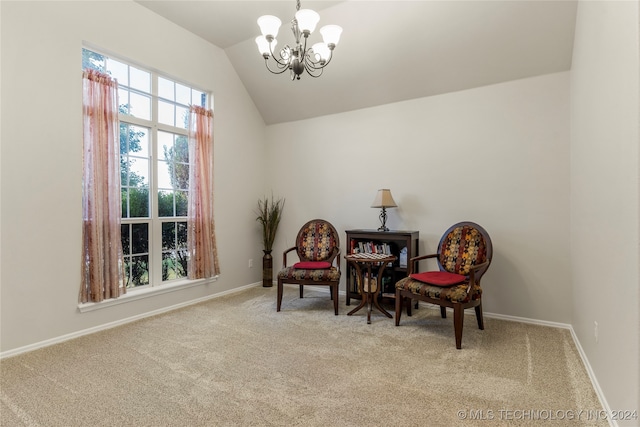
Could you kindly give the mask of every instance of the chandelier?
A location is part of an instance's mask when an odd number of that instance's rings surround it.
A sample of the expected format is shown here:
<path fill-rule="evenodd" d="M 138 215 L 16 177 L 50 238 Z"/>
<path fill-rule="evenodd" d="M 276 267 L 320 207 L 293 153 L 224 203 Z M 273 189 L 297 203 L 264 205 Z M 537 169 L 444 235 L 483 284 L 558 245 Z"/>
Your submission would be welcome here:
<path fill-rule="evenodd" d="M 295 43 L 293 47 L 286 45 L 274 55 L 274 50 L 277 43 L 276 37 L 282 21 L 273 15 L 263 15 L 257 21 L 263 35 L 255 38 L 259 51 L 264 56 L 266 68 L 271 72 L 278 75 L 290 69 L 291 80 L 299 80 L 302 73 L 306 70 L 311 77 L 319 77 L 331 60 L 333 50 L 338 43 L 343 29 L 336 25 L 325 25 L 320 30 L 324 43 L 316 43 L 307 49 L 307 41 L 309 36 L 314 30 L 320 18 L 319 14 L 309 9 L 300 9 L 300 0 L 297 1 L 295 17 L 291 22 L 291 26 L 295 39 Z M 270 68 L 270 57 L 275 61 L 275 68 Z"/>

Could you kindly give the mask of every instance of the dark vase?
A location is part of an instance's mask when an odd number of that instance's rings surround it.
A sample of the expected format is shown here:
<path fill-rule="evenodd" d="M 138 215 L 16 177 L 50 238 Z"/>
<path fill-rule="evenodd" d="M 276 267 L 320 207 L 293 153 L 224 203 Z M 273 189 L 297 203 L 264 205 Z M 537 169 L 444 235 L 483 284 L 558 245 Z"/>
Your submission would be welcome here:
<path fill-rule="evenodd" d="M 264 254 L 263 259 L 263 287 L 273 287 L 273 261 L 271 253 L 271 250 L 263 250 Z"/>

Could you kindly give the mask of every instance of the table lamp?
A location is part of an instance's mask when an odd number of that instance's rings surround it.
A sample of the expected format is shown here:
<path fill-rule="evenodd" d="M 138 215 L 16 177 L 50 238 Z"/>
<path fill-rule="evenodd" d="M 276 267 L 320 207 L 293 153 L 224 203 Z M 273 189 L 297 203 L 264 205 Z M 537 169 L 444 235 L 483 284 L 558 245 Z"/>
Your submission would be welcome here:
<path fill-rule="evenodd" d="M 394 200 L 389 189 L 379 189 L 377 194 L 371 206 L 373 208 L 381 208 L 382 210 L 379 216 L 380 220 L 382 224 L 378 229 L 378 231 L 390 231 L 386 226 L 386 218 L 387 220 L 386 208 L 397 207 L 397 205 Z"/>

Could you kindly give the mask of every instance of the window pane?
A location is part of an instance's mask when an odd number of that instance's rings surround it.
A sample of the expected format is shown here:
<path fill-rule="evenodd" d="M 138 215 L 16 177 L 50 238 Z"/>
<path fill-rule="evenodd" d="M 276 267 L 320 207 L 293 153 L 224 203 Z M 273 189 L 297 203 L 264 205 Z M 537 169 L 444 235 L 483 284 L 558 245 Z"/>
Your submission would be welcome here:
<path fill-rule="evenodd" d="M 176 273 L 176 269 L 179 268 L 177 260 L 174 252 L 167 252 L 162 255 L 163 259 L 162 263 L 163 277 L 163 281 L 175 279 L 179 277 Z"/>
<path fill-rule="evenodd" d="M 174 114 L 174 104 L 162 101 L 158 101 L 158 122 L 164 124 L 168 125 L 173 126 L 175 125 Z"/>
<path fill-rule="evenodd" d="M 121 210 L 122 208 L 121 217 L 124 218 L 129 218 L 128 199 L 128 189 L 126 188 L 121 188 Z"/>
<path fill-rule="evenodd" d="M 129 86 L 128 70 L 128 66 L 125 64 L 110 58 L 107 61 L 107 69 L 111 76 L 116 78 L 119 85 Z"/>
<path fill-rule="evenodd" d="M 158 154 L 158 158 L 163 160 L 166 159 L 165 155 L 165 151 L 173 146 L 173 134 L 165 132 L 159 131 L 158 134 L 158 148 L 157 150 Z"/>
<path fill-rule="evenodd" d="M 163 253 L 162 269 L 163 281 L 172 280 L 184 277 L 186 277 L 188 254 L 184 251 L 172 251 L 170 252 Z"/>
<path fill-rule="evenodd" d="M 135 126 L 128 126 L 126 135 L 121 135 L 121 138 L 126 137 L 128 140 L 128 146 L 129 154 L 142 157 L 149 157 L 149 129 L 141 127 Z M 121 127 L 122 130 L 122 124 Z"/>
<path fill-rule="evenodd" d="M 187 222 L 185 221 L 183 222 L 177 222 L 177 229 L 176 233 L 177 245 L 177 249 L 186 249 L 187 247 Z"/>
<path fill-rule="evenodd" d="M 130 158 L 128 164 L 129 162 L 129 178 L 128 185 L 134 187 L 145 186 L 149 181 L 149 160 L 145 158 Z"/>
<path fill-rule="evenodd" d="M 130 248 L 129 243 L 130 245 L 129 228 L 129 224 L 121 224 L 121 239 L 123 251 L 123 254 L 127 255 L 130 254 Z"/>
<path fill-rule="evenodd" d="M 175 101 L 174 90 L 174 84 L 172 81 L 159 77 L 158 80 L 158 93 L 159 97 L 164 98 L 168 100 Z"/>
<path fill-rule="evenodd" d="M 126 155 L 122 156 L 121 154 L 120 158 L 121 180 L 121 186 L 125 187 L 128 186 L 129 178 L 128 179 L 129 173 L 129 164 L 127 159 L 128 159 Z"/>
<path fill-rule="evenodd" d="M 174 172 L 174 180 L 175 188 L 180 189 L 187 190 L 189 187 L 189 165 L 181 163 L 176 163 L 173 168 Z"/>
<path fill-rule="evenodd" d="M 148 255 L 141 256 L 135 256 L 130 258 L 130 282 L 127 287 L 131 287 L 142 286 L 149 284 L 149 270 Z"/>
<path fill-rule="evenodd" d="M 175 126 L 181 128 L 188 129 L 189 110 L 187 108 L 179 106 L 176 106 L 176 121 Z"/>
<path fill-rule="evenodd" d="M 135 224 L 131 224 L 132 234 L 132 254 L 143 254 L 149 252 L 148 235 L 148 223 L 137 223 Z"/>
<path fill-rule="evenodd" d="M 158 161 L 158 188 L 165 189 L 169 189 L 173 188 L 172 184 L 171 173 L 169 165 L 166 161 Z"/>
<path fill-rule="evenodd" d="M 149 217 L 149 193 L 148 188 L 144 187 L 139 188 L 129 188 L 129 217 L 138 217 L 136 218 L 145 217 Z"/>
<path fill-rule="evenodd" d="M 175 222 L 166 222 L 162 224 L 162 240 L 163 244 L 162 247 L 163 251 L 176 249 L 175 234 Z"/>
<path fill-rule="evenodd" d="M 147 96 L 132 92 L 130 95 L 130 105 L 131 109 L 130 113 L 136 117 L 146 120 L 151 120 L 151 100 L 149 96 Z"/>
<path fill-rule="evenodd" d="M 176 216 L 187 216 L 188 212 L 188 191 L 175 191 L 176 207 Z"/>
<path fill-rule="evenodd" d="M 190 94 L 191 96 L 190 89 L 188 87 L 178 83 L 176 83 L 176 101 L 179 103 L 186 105 L 190 105 L 191 103 Z"/>
<path fill-rule="evenodd" d="M 118 89 L 118 93 L 119 113 L 122 114 L 127 115 L 131 115 L 131 111 L 129 97 L 129 91 L 125 89 L 120 88 Z"/>
<path fill-rule="evenodd" d="M 207 106 L 206 105 L 206 98 L 204 93 L 200 91 L 193 89 L 192 92 L 192 104 L 195 105 L 203 107 Z"/>
<path fill-rule="evenodd" d="M 182 278 L 187 276 L 188 252 L 185 250 L 178 250 L 176 253 L 176 260 L 177 262 L 175 270 L 175 274 L 176 278 Z"/>
<path fill-rule="evenodd" d="M 186 136 L 177 136 L 175 143 L 175 147 L 173 155 L 171 160 L 176 162 L 189 163 L 189 151 L 188 140 Z"/>
<path fill-rule="evenodd" d="M 173 191 L 158 191 L 158 216 L 163 217 L 167 217 L 174 216 L 174 204 Z"/>
<path fill-rule="evenodd" d="M 84 48 L 82 50 L 82 69 L 88 68 L 96 70 L 101 72 L 105 72 L 106 60 L 105 56 Z"/>
<path fill-rule="evenodd" d="M 131 66 L 130 69 L 130 87 L 142 91 L 146 93 L 151 93 L 151 77 L 150 73 Z"/>

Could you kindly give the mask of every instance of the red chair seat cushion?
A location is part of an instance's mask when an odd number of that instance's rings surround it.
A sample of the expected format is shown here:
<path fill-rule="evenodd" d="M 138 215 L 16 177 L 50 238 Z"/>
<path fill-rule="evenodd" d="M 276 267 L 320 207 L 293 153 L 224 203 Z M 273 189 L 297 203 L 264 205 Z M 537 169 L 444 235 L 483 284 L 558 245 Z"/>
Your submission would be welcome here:
<path fill-rule="evenodd" d="M 445 287 L 456 285 L 462 283 L 466 280 L 466 276 L 458 274 L 448 272 L 444 271 L 428 271 L 430 272 L 415 273 L 410 275 L 411 278 L 430 285 Z"/>
<path fill-rule="evenodd" d="M 294 264 L 293 267 L 297 269 L 327 269 L 331 267 L 331 263 L 324 261 L 306 261 L 304 262 L 299 262 Z"/>

